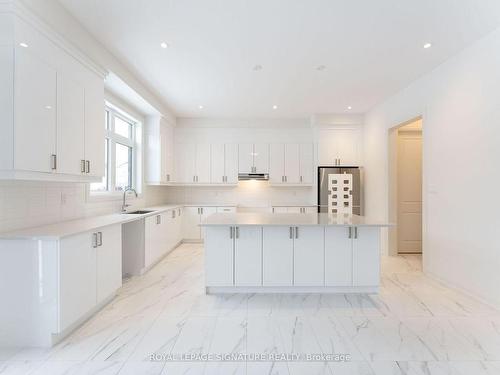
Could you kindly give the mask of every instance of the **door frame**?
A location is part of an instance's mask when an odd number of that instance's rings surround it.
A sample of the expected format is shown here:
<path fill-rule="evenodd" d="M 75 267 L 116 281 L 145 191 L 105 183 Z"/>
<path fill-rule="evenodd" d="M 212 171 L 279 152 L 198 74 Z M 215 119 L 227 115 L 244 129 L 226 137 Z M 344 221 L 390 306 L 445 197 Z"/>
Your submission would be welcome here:
<path fill-rule="evenodd" d="M 403 122 L 388 129 L 388 216 L 389 222 L 397 224 L 394 226 L 388 228 L 388 255 L 393 256 L 399 255 L 397 247 L 398 247 L 397 225 L 398 222 L 398 197 L 397 193 L 398 189 L 398 175 L 397 171 L 398 153 L 398 132 L 401 127 L 408 125 L 419 120 L 422 120 L 422 256 L 424 256 L 425 236 L 425 163 L 424 133 L 425 129 L 423 115 L 418 116 Z"/>

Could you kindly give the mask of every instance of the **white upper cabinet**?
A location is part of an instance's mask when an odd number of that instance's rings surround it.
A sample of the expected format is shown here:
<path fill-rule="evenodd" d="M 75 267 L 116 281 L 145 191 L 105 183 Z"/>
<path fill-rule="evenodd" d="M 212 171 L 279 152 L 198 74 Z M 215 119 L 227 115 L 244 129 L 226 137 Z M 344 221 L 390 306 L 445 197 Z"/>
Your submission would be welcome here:
<path fill-rule="evenodd" d="M 239 173 L 269 173 L 269 144 L 265 143 L 245 144 L 239 144 Z"/>
<path fill-rule="evenodd" d="M 57 170 L 59 173 L 72 174 L 76 175 L 85 172 L 85 145 L 83 141 L 85 137 L 85 90 L 83 86 L 61 73 L 57 78 L 57 89 L 59 93 L 57 109 L 58 114 L 57 121 L 57 149 L 58 161 Z"/>
<path fill-rule="evenodd" d="M 360 127 L 353 127 L 351 128 L 321 128 L 318 132 L 318 142 L 319 148 L 318 153 L 319 161 L 319 165 L 326 166 L 333 166 L 337 165 L 344 166 L 359 166 L 361 161 L 361 151 L 362 133 Z"/>
<path fill-rule="evenodd" d="M 238 180 L 238 144 L 211 144 L 211 183 L 218 184 L 236 184 Z"/>
<path fill-rule="evenodd" d="M 146 137 L 146 182 L 149 184 L 168 184 L 174 181 L 174 154 L 173 127 L 165 121 L 159 116 L 149 116 L 146 120 L 146 125 L 145 129 Z"/>
<path fill-rule="evenodd" d="M 286 143 L 270 144 L 269 175 L 271 184 L 312 184 L 313 174 L 313 144 Z"/>
<path fill-rule="evenodd" d="M 211 179 L 211 145 L 207 143 L 177 143 L 175 147 L 176 155 L 176 182 L 184 184 L 209 184 Z"/>
<path fill-rule="evenodd" d="M 59 36 L 49 31 L 41 33 L 14 13 L 2 16 L 5 26 L 2 30 L 8 43 L 0 47 L 0 84 L 1 113 L 0 130 L 2 137 L 0 144 L 0 179 L 56 180 L 61 181 L 98 181 L 104 174 L 104 71 L 70 46 L 60 42 Z"/>
<path fill-rule="evenodd" d="M 14 133 L 14 169 L 24 171 L 47 172 L 55 171 L 56 167 L 55 151 L 56 143 L 57 73 L 55 68 L 27 49 L 17 46 L 15 50 L 14 103 L 14 116 L 15 120 Z"/>

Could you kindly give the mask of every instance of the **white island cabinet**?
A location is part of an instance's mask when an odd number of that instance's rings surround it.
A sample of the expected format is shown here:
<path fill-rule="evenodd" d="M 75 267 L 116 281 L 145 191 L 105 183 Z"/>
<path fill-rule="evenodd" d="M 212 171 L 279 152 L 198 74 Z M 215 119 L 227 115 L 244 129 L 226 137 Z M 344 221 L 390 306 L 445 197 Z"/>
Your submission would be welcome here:
<path fill-rule="evenodd" d="M 331 215 L 323 213 L 282 214 L 254 213 L 235 213 L 210 215 L 201 225 L 205 228 L 206 293 L 279 293 L 283 292 L 360 293 L 374 293 L 378 291 L 380 274 L 380 228 L 390 226 L 390 224 L 355 215 Z"/>

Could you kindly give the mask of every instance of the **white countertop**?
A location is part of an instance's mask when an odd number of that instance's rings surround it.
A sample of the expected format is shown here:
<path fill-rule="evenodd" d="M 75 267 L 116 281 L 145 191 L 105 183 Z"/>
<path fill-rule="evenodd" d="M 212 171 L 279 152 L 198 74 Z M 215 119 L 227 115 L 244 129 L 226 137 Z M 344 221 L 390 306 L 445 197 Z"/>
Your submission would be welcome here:
<path fill-rule="evenodd" d="M 99 216 L 89 217 L 46 225 L 30 228 L 22 229 L 4 233 L 0 233 L 0 239 L 22 239 L 45 240 L 54 240 L 76 234 L 94 230 L 94 229 L 115 224 L 120 224 L 140 219 L 173 209 L 179 208 L 186 205 L 179 204 L 169 204 L 137 209 L 140 210 L 154 211 L 146 214 L 125 214 L 119 213 Z"/>
<path fill-rule="evenodd" d="M 384 227 L 393 226 L 393 224 L 380 220 L 370 218 L 365 216 L 351 215 L 337 215 L 325 213 L 268 213 L 235 213 L 231 214 L 225 213 L 218 213 L 209 216 L 201 225 L 204 226 L 367 226 Z"/>

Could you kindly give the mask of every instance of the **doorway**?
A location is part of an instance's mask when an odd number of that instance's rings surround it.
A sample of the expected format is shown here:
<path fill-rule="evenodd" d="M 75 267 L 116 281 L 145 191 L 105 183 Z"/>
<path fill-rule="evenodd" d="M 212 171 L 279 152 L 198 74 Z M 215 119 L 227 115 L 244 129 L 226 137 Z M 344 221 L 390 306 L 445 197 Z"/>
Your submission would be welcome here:
<path fill-rule="evenodd" d="M 389 214 L 391 222 L 395 222 L 397 226 L 389 231 L 389 255 L 408 254 L 422 254 L 422 128 L 422 118 L 417 118 L 391 129 L 389 133 L 389 186 Z"/>

